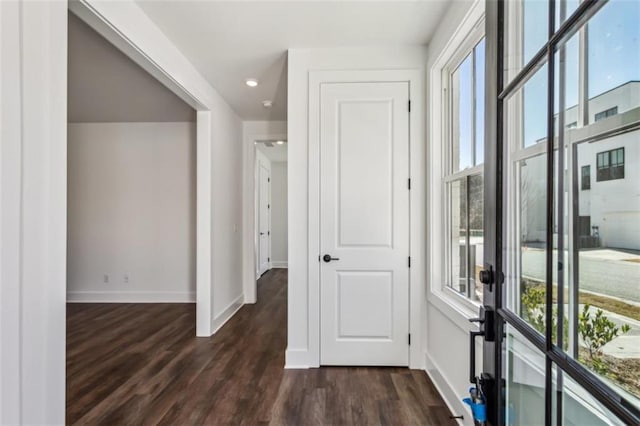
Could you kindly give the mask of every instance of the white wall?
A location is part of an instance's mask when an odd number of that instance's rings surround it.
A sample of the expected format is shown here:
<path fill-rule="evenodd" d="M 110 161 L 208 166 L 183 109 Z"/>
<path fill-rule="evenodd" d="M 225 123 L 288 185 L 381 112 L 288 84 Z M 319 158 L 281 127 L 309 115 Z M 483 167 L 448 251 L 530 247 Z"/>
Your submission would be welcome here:
<path fill-rule="evenodd" d="M 471 8 L 472 2 L 466 1 L 457 1 L 450 4 L 428 47 L 427 70 L 429 74 L 427 92 L 429 99 L 427 115 L 430 119 L 428 123 L 428 180 L 429 196 L 427 208 L 429 220 L 427 235 L 433 236 L 429 240 L 429 261 L 427 303 L 428 319 L 426 323 L 426 369 L 430 376 L 454 414 L 464 414 L 464 424 L 472 424 L 470 413 L 460 400 L 468 393 L 469 346 L 469 330 L 478 328 L 468 323 L 468 317 L 477 316 L 477 309 L 469 304 L 456 304 L 452 295 L 441 289 L 444 282 L 444 260 L 440 238 L 442 237 L 442 205 L 440 200 L 441 160 L 443 141 L 441 137 L 434 137 L 433 128 L 441 123 L 440 119 L 432 121 L 434 110 L 441 109 L 441 104 L 428 94 L 439 93 L 440 87 L 432 87 L 432 72 L 432 68 Z M 477 366 L 481 366 L 481 345 L 476 345 L 476 351 L 478 355 Z"/>
<path fill-rule="evenodd" d="M 289 270 L 288 303 L 288 345 L 285 364 L 289 367 L 307 367 L 319 364 L 319 343 L 310 330 L 318 330 L 319 324 L 310 324 L 310 308 L 309 275 L 309 232 L 317 227 L 317 223 L 309 223 L 309 92 L 309 71 L 314 70 L 366 70 L 417 69 L 423 76 L 426 52 L 423 46 L 399 48 L 346 48 L 324 49 L 290 49 L 288 59 L 288 167 L 289 184 L 288 188 L 289 206 L 288 215 L 289 223 L 288 266 Z M 419 174 L 424 171 L 423 154 L 419 150 L 412 153 L 412 165 L 420 165 L 414 169 Z M 411 111 L 420 129 L 417 134 L 422 138 L 424 117 L 418 108 L 418 112 Z M 412 100 L 419 107 L 424 96 L 421 89 L 416 93 L 411 93 Z M 422 230 L 411 236 L 422 243 L 424 237 Z M 423 180 L 416 179 L 417 188 L 425 189 Z M 421 261 L 411 272 L 416 274 L 423 266 Z M 421 209 L 423 204 L 417 203 L 411 208 Z M 411 301 L 420 307 L 421 300 Z M 412 351 L 420 345 L 412 345 Z M 422 283 L 425 277 L 419 276 Z M 418 220 L 417 226 L 424 222 Z"/>
<path fill-rule="evenodd" d="M 66 62 L 67 47 L 66 36 L 67 9 L 66 2 L 2 1 L 0 7 L 0 306 L 0 424 L 63 424 L 65 420 L 65 299 L 66 228 Z"/>
<path fill-rule="evenodd" d="M 276 268 L 281 267 L 287 267 L 288 251 L 288 225 L 287 176 L 287 162 L 271 162 L 271 222 L 272 248 L 271 252 L 272 266 Z"/>
<path fill-rule="evenodd" d="M 243 126 L 243 142 L 242 146 L 243 152 L 243 184 L 242 188 L 243 200 L 243 209 L 242 224 L 243 228 L 242 245 L 242 277 L 245 299 L 245 303 L 256 303 L 257 299 L 256 282 L 256 275 L 257 263 L 255 245 L 256 227 L 255 220 L 255 169 L 256 155 L 255 140 L 272 139 L 287 139 L 287 121 L 244 121 Z"/>
<path fill-rule="evenodd" d="M 242 197 L 243 179 L 242 146 L 242 121 L 226 104 L 213 115 L 214 119 L 211 126 L 212 152 L 211 162 L 212 174 L 212 193 L 211 198 L 212 208 L 212 286 L 213 306 L 211 331 L 215 333 L 244 303 L 242 279 L 242 234 L 243 202 Z"/>
<path fill-rule="evenodd" d="M 195 302 L 195 151 L 196 135 L 195 123 L 75 123 L 68 126 L 68 206 L 67 293 L 69 301 L 103 302 Z M 104 274 L 108 275 L 109 283 L 104 282 Z"/>

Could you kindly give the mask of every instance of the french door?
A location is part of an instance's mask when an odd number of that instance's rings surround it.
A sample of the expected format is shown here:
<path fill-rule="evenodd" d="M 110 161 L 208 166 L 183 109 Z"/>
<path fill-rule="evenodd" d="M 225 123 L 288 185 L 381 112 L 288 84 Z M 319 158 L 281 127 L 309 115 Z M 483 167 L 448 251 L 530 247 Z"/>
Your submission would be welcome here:
<path fill-rule="evenodd" d="M 480 277 L 484 285 L 481 330 L 483 337 L 483 372 L 478 374 L 487 399 L 489 424 L 515 424 L 640 424 L 640 28 L 640 3 L 636 0 L 518 0 L 486 2 L 485 237 L 484 268 Z"/>

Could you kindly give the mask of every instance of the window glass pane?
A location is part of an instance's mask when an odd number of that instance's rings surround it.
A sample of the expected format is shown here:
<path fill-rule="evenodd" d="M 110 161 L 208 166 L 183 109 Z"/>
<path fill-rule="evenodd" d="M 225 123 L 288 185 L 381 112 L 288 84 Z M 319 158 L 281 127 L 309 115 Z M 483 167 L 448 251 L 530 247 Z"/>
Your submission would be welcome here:
<path fill-rule="evenodd" d="M 554 365 L 554 378 L 553 383 L 556 397 L 562 398 L 563 413 L 562 411 L 562 425 L 572 426 L 593 425 L 623 425 L 625 424 L 598 401 L 588 392 L 568 375 L 564 373 Z"/>
<path fill-rule="evenodd" d="M 450 278 L 448 284 L 451 288 L 465 295 L 468 295 L 468 264 L 466 260 L 467 254 L 467 177 L 449 183 L 448 195 L 449 200 L 449 266 L 448 264 Z"/>
<path fill-rule="evenodd" d="M 506 386 L 505 425 L 545 425 L 545 356 L 529 343 L 527 339 L 507 324 L 506 329 L 506 346 L 505 373 Z"/>
<path fill-rule="evenodd" d="M 541 80 L 546 81 L 546 66 L 543 66 L 525 85 L 507 99 L 505 106 L 505 140 L 509 143 L 506 164 L 505 184 L 509 191 L 506 195 L 505 205 L 508 210 L 505 262 L 506 268 L 506 306 L 527 321 L 540 333 L 544 333 L 545 306 L 546 254 L 547 183 L 546 126 L 545 112 L 546 108 L 546 87 L 539 87 L 536 95 L 529 88 Z M 528 107 L 533 103 L 527 103 L 526 93 L 530 93 L 542 104 L 533 110 Z"/>
<path fill-rule="evenodd" d="M 484 181 L 482 175 L 471 175 L 468 180 L 469 196 L 469 258 L 471 261 L 471 291 L 470 298 L 476 301 L 482 301 L 483 291 L 483 285 L 480 281 L 479 276 L 483 264 L 484 248 Z"/>
<path fill-rule="evenodd" d="M 640 407 L 640 168 L 625 167 L 625 160 L 640 162 L 640 107 L 640 90 L 636 90 L 634 81 L 624 79 L 638 79 L 640 72 L 635 61 L 638 52 L 629 52 L 629 61 L 624 64 L 616 59 L 615 45 L 624 50 L 638 41 L 637 22 L 626 29 L 629 20 L 613 9 L 634 13 L 640 3 L 611 0 L 565 46 L 561 46 L 555 57 L 561 73 L 555 90 L 559 100 L 579 88 L 588 89 L 590 98 L 582 97 L 577 105 L 559 103 L 554 112 L 560 122 L 573 120 L 578 116 L 578 129 L 566 129 L 558 135 L 556 145 L 564 158 L 561 165 L 566 176 L 563 191 L 554 195 L 554 215 L 562 215 L 567 226 L 554 234 L 554 256 L 563 258 L 556 268 L 563 280 L 554 280 L 554 321 L 562 323 L 564 341 L 562 347 L 571 356 L 578 360 L 633 404 Z M 584 33 L 589 28 L 589 41 L 585 55 L 589 60 L 579 61 L 578 68 L 567 63 L 563 66 L 563 58 L 570 58 L 567 52 Z M 594 112 L 611 110 L 618 114 L 626 114 L 624 121 L 603 119 L 594 125 Z M 581 189 L 579 176 L 596 165 L 588 192 Z M 599 76 L 599 89 L 593 93 L 592 76 L 584 77 L 586 66 Z M 574 401 L 565 400 L 565 412 L 583 396 L 576 390 Z M 608 29 L 599 42 L 591 38 L 599 31 L 604 31 L 606 21 Z M 597 64 L 592 63 L 592 54 L 600 55 Z M 607 82 L 609 76 L 614 85 L 613 91 Z M 609 91 L 593 97 L 600 90 Z"/>
<path fill-rule="evenodd" d="M 544 335 L 545 301 L 546 255 L 546 154 L 526 159 L 518 162 L 519 178 L 518 215 L 515 219 L 519 225 L 518 234 L 513 236 L 519 240 L 518 248 L 519 257 L 513 265 L 514 271 L 519 271 L 517 280 L 520 284 L 520 288 L 515 290 L 512 308 L 517 308 L 519 303 L 520 310 L 514 309 L 538 331 Z"/>
<path fill-rule="evenodd" d="M 555 22 L 556 24 L 555 29 L 557 30 L 561 24 L 565 22 L 568 17 L 576 10 L 579 4 L 579 0 L 557 0 L 555 3 L 556 15 Z"/>
<path fill-rule="evenodd" d="M 547 116 L 546 112 L 547 108 L 547 66 L 545 65 L 524 85 L 524 102 L 523 113 L 524 133 L 523 138 L 524 146 L 527 147 L 541 142 L 546 140 L 547 130 Z"/>
<path fill-rule="evenodd" d="M 588 36 L 587 51 L 588 75 L 587 82 L 590 113 L 589 117 L 591 122 L 595 121 L 595 114 L 601 111 L 607 111 L 605 118 L 618 114 L 622 114 L 640 106 L 640 24 L 640 2 L 627 0 L 610 0 L 588 23 L 586 29 Z"/>
<path fill-rule="evenodd" d="M 542 0 L 524 2 L 518 1 L 510 1 L 504 2 L 507 25 L 505 29 L 505 83 L 508 84 L 545 44 L 548 39 L 548 12 L 549 6 L 548 1 Z"/>
<path fill-rule="evenodd" d="M 484 124 L 485 114 L 484 115 L 485 107 L 485 39 L 483 38 L 475 49 L 475 166 L 484 163 L 484 132 L 485 128 Z"/>
<path fill-rule="evenodd" d="M 462 170 L 473 165 L 472 153 L 473 133 L 473 83 L 472 79 L 473 67 L 473 60 L 472 55 L 468 55 L 465 59 L 452 75 L 452 171 L 457 171 Z"/>
<path fill-rule="evenodd" d="M 478 276 L 482 267 L 483 255 L 483 179 L 481 175 L 471 175 L 451 182 L 448 186 L 450 220 L 449 231 L 449 278 L 448 286 L 474 301 L 481 301 L 483 288 Z"/>

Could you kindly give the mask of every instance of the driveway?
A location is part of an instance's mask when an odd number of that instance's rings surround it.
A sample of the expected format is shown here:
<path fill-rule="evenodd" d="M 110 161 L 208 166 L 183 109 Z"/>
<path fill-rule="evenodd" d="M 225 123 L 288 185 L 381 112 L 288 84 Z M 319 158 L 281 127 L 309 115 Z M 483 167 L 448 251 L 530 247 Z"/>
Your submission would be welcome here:
<path fill-rule="evenodd" d="M 579 281 L 580 289 L 633 302 L 640 303 L 640 255 L 607 249 L 580 251 L 580 264 Z M 528 249 L 522 251 L 522 263 L 523 275 L 545 281 L 545 251 L 540 249 Z M 565 265 L 569 263 L 565 257 Z"/>

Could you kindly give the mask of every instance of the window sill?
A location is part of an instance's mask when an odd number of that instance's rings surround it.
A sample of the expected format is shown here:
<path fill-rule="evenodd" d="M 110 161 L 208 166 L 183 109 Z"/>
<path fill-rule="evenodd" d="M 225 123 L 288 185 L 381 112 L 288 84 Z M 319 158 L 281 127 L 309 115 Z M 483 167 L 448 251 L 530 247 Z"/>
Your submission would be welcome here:
<path fill-rule="evenodd" d="M 469 322 L 469 319 L 477 317 L 480 305 L 472 302 L 461 296 L 454 291 L 448 288 L 436 289 L 430 288 L 427 295 L 428 303 L 433 306 L 460 328 L 466 331 L 477 329 L 477 326 Z"/>

